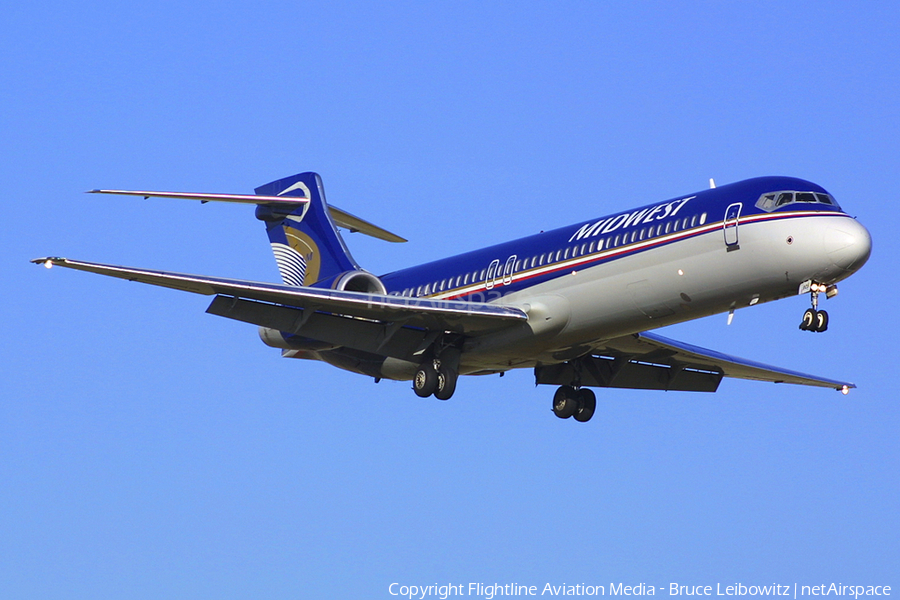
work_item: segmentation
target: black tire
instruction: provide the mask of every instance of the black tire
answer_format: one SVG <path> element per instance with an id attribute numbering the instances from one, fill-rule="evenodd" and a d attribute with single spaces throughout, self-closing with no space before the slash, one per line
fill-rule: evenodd
<path id="1" fill-rule="evenodd" d="M 807 309 L 804 313 L 802 321 L 800 325 L 801 330 L 809 331 L 814 330 L 815 325 L 816 321 L 816 311 L 812 309 Z"/>
<path id="2" fill-rule="evenodd" d="M 586 422 L 590 420 L 594 414 L 596 407 L 596 397 L 593 391 L 586 388 L 582 388 L 576 392 L 578 396 L 578 407 L 573 416 L 576 421 L 582 422 Z"/>
<path id="3" fill-rule="evenodd" d="M 821 310 L 823 311 L 817 311 L 815 323 L 814 328 L 816 332 L 822 332 L 826 331 L 828 327 L 829 317 L 827 311 Z"/>
<path id="4" fill-rule="evenodd" d="M 438 374 L 432 363 L 428 362 L 420 366 L 413 379 L 413 388 L 416 394 L 420 397 L 428 397 L 434 393 L 438 384 Z"/>
<path id="5" fill-rule="evenodd" d="M 442 365 L 438 371 L 438 382 L 434 394 L 437 399 L 442 400 L 447 400 L 451 398 L 455 391 L 458 378 L 458 375 L 450 369 Z"/>
<path id="6" fill-rule="evenodd" d="M 574 388 L 570 386 L 560 386 L 554 395 L 553 402 L 553 411 L 556 416 L 562 419 L 566 419 L 572 416 L 578 410 L 578 400 L 576 392 Z"/>

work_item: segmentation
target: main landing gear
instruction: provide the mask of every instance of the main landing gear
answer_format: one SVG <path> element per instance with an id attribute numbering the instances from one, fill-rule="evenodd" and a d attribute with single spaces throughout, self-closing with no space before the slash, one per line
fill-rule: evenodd
<path id="1" fill-rule="evenodd" d="M 801 292 L 808 291 L 811 297 L 812 308 L 806 310 L 799 328 L 804 331 L 823 332 L 827 330 L 829 321 L 828 313 L 824 310 L 818 310 L 818 296 L 820 292 L 825 292 L 827 298 L 831 298 L 837 295 L 838 291 L 835 285 L 826 286 L 825 284 L 820 284 L 813 282 L 805 282 L 801 287 Z"/>
<path id="2" fill-rule="evenodd" d="M 458 377 L 458 373 L 439 360 L 429 360 L 420 365 L 413 379 L 413 388 L 418 397 L 427 397 L 433 395 L 440 400 L 448 400 L 454 393 Z"/>
<path id="3" fill-rule="evenodd" d="M 595 412 L 596 404 L 596 398 L 594 393 L 590 389 L 584 388 L 576 388 L 572 386 L 565 385 L 558 388 L 554 396 L 552 408 L 555 415 L 563 420 L 573 416 L 576 421 L 583 422 L 589 421 Z"/>

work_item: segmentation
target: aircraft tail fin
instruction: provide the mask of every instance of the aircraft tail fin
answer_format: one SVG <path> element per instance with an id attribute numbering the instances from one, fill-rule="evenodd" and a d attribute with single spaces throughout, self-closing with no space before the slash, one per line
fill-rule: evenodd
<path id="1" fill-rule="evenodd" d="M 349 270 L 359 270 L 337 230 L 336 225 L 390 242 L 406 242 L 404 238 L 338 208 L 327 204 L 320 176 L 311 171 L 274 181 L 256 188 L 256 195 L 96 189 L 88 193 L 168 198 L 250 204 L 257 205 L 256 217 L 265 222 L 280 273 L 285 284 L 300 286 L 330 279 Z"/>
<path id="2" fill-rule="evenodd" d="M 326 202 L 321 178 L 317 173 L 305 172 L 266 184 L 255 189 L 256 195 L 272 197 L 288 197 L 308 200 L 299 204 L 259 204 L 256 211 L 256 217 L 266 223 L 267 232 L 283 282 L 293 286 L 311 285 L 321 280 L 330 278 L 347 271 L 360 268 L 349 252 L 334 223 Z"/>

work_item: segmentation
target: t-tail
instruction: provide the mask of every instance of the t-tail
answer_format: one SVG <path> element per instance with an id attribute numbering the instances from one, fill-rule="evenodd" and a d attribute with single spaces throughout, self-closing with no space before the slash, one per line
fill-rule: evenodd
<path id="1" fill-rule="evenodd" d="M 305 172 L 266 184 L 255 189 L 256 195 L 274 197 L 289 197 L 308 200 L 298 205 L 259 204 L 256 211 L 257 218 L 265 222 L 269 239 L 283 282 L 288 285 L 309 286 L 321 281 L 331 279 L 344 272 L 360 269 L 337 230 L 326 204 L 321 177 L 314 172 Z"/>
<path id="2" fill-rule="evenodd" d="M 336 226 L 391 242 L 405 242 L 405 239 L 380 227 L 326 203 L 321 177 L 313 172 L 306 172 L 275 181 L 256 188 L 256 195 L 207 193 L 167 192 L 132 190 L 91 190 L 91 193 L 198 200 L 202 202 L 225 202 L 257 205 L 256 217 L 266 223 L 268 235 L 283 282 L 288 285 L 327 287 L 343 274 L 351 272 L 374 278 L 360 269 L 350 254 Z M 373 284 L 364 284 L 358 291 L 373 291 Z M 380 282 L 374 288 L 379 291 L 384 290 Z M 349 281 L 336 282 L 346 286 Z"/>

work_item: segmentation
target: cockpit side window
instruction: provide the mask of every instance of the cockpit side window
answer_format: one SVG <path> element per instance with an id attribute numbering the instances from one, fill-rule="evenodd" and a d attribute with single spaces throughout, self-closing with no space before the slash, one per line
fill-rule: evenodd
<path id="1" fill-rule="evenodd" d="M 772 193 L 763 195 L 757 203 L 757 206 L 761 209 L 766 211 L 770 211 L 775 208 L 776 204 L 775 203 L 776 194 Z"/>
<path id="2" fill-rule="evenodd" d="M 778 195 L 776 202 L 776 206 L 782 206 L 793 202 L 793 192 L 783 192 Z"/>

